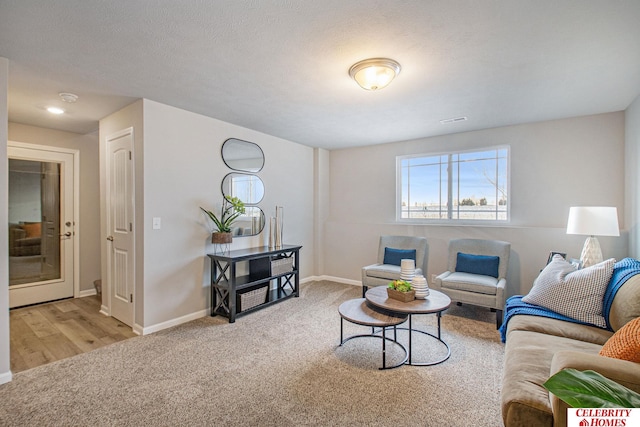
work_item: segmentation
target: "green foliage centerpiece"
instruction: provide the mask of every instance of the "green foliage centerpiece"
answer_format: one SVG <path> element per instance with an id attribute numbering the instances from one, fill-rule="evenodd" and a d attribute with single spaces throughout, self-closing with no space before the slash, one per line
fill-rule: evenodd
<path id="1" fill-rule="evenodd" d="M 245 213 L 245 205 L 238 197 L 225 196 L 223 202 L 221 209 L 221 213 L 219 217 L 214 213 L 201 207 L 200 208 L 213 222 L 217 231 L 212 232 L 212 243 L 231 243 L 232 239 L 231 227 L 234 221 L 241 215 Z"/>
<path id="2" fill-rule="evenodd" d="M 411 301 L 415 299 L 415 290 L 412 288 L 411 283 L 404 280 L 392 280 L 387 287 L 387 294 L 389 298 L 395 299 L 403 302 L 407 302 Z"/>

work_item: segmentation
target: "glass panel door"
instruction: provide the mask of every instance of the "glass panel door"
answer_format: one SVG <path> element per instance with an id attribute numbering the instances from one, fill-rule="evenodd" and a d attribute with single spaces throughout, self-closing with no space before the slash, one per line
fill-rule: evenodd
<path id="1" fill-rule="evenodd" d="M 37 161 L 9 158 L 9 165 L 9 283 L 10 287 L 15 285 L 61 279 L 62 275 L 61 262 L 60 215 L 60 200 L 61 164 L 56 162 Z"/>

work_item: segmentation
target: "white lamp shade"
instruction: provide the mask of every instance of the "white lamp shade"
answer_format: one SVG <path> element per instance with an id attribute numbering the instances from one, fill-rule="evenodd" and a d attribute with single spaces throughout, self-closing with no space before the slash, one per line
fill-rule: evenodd
<path id="1" fill-rule="evenodd" d="M 571 207 L 570 209 L 566 234 L 573 234 L 595 236 L 619 236 L 619 229 L 617 211 L 617 207 Z"/>

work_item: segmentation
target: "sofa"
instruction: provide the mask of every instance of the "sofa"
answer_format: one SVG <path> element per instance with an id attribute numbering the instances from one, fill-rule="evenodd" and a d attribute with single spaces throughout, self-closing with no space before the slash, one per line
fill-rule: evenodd
<path id="1" fill-rule="evenodd" d="M 21 222 L 19 223 L 9 223 L 9 256 L 26 256 L 41 255 L 41 222 Z"/>
<path id="2" fill-rule="evenodd" d="M 567 405 L 545 389 L 542 384 L 552 375 L 565 368 L 573 368 L 579 370 L 593 370 L 635 391 L 640 393 L 640 363 L 599 355 L 602 348 L 613 335 L 628 322 L 633 321 L 640 316 L 640 274 L 630 276 L 617 290 L 612 300 L 608 314 L 608 320 L 612 330 L 572 322 L 558 319 L 526 314 L 517 314 L 508 319 L 505 329 L 505 352 L 501 394 L 501 407 L 503 420 L 505 427 L 524 426 L 566 426 Z"/>

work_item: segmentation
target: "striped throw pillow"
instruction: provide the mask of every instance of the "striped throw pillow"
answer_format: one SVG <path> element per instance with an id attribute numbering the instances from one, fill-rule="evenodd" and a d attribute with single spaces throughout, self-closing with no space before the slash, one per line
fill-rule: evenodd
<path id="1" fill-rule="evenodd" d="M 603 298 L 608 284 L 612 276 L 615 259 L 612 258 L 584 269 L 578 270 L 559 255 L 555 255 L 552 260 L 544 269 L 535 281 L 531 291 L 521 301 L 544 307 L 582 322 L 591 324 L 606 329 L 606 322 L 603 316 Z"/>

